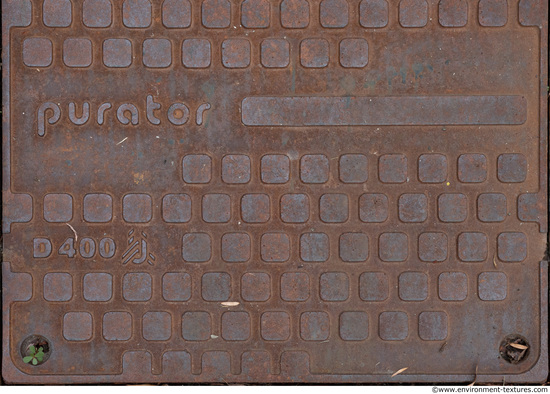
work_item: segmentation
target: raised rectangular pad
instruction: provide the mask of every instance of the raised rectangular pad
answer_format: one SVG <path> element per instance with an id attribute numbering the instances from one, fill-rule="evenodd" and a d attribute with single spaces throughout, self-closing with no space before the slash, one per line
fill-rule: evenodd
<path id="1" fill-rule="evenodd" d="M 527 111 L 525 98 L 517 96 L 505 96 L 501 97 L 491 96 L 436 96 L 432 97 L 248 97 L 242 101 L 242 122 L 248 126 L 332 126 L 393 125 L 485 125 L 499 124 L 508 125 L 522 124 L 526 121 Z"/>
<path id="2" fill-rule="evenodd" d="M 6 0 L 2 1 L 3 79 L 3 220 L 4 261 L 2 267 L 3 326 L 2 375 L 7 383 L 364 382 L 540 382 L 548 376 L 547 263 L 544 256 L 547 236 L 547 0 Z M 33 366 L 30 343 L 46 352 Z"/>

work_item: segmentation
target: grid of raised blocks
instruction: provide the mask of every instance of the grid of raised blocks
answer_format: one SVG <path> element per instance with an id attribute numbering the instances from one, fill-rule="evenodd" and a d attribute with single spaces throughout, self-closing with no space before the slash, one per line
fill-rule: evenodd
<path id="1" fill-rule="evenodd" d="M 369 175 L 376 175 L 379 182 L 386 184 L 402 184 L 417 178 L 420 183 L 437 184 L 452 180 L 467 184 L 480 184 L 490 179 L 492 171 L 496 172 L 496 178 L 503 183 L 520 183 L 526 181 L 528 165 L 526 157 L 520 153 L 510 153 L 500 154 L 492 164 L 484 154 L 476 153 L 462 154 L 456 159 L 437 153 L 426 153 L 412 160 L 403 154 L 385 154 L 378 157 L 361 154 L 345 154 L 340 156 L 337 164 L 339 181 L 348 184 L 358 184 L 367 182 Z M 285 184 L 290 180 L 292 160 L 285 154 L 269 154 L 262 157 L 259 163 L 253 163 L 249 156 L 240 154 L 228 154 L 221 159 L 221 180 L 228 184 L 245 184 L 251 181 L 253 167 L 259 164 L 262 184 Z M 299 160 L 299 179 L 303 184 L 323 184 L 329 181 L 332 164 L 325 154 L 305 154 Z M 192 154 L 184 156 L 182 163 L 182 174 L 184 182 L 191 184 L 205 184 L 213 181 L 214 161 L 208 154 Z M 450 167 L 456 167 L 456 175 L 448 173 Z"/>
<path id="2" fill-rule="evenodd" d="M 328 313 L 320 311 L 302 312 L 298 321 L 293 322 L 288 313 L 283 311 L 266 311 L 257 314 L 244 311 L 230 311 L 222 313 L 220 322 L 216 322 L 210 313 L 199 308 L 195 311 L 188 311 L 177 317 L 168 312 L 160 311 L 145 312 L 141 317 L 141 336 L 148 341 L 168 341 L 176 334 L 186 341 L 206 341 L 220 337 L 227 341 L 245 341 L 250 340 L 253 323 L 258 324 L 262 339 L 268 341 L 286 341 L 294 335 L 306 341 L 320 341 L 329 339 L 332 325 Z M 422 272 L 404 272 L 396 278 L 389 278 L 384 272 L 365 272 L 360 275 L 359 284 L 351 284 L 348 275 L 343 272 L 329 272 L 321 274 L 315 287 L 309 275 L 303 272 L 287 272 L 280 276 L 278 294 L 284 302 L 303 302 L 314 296 L 313 291 L 318 288 L 318 296 L 322 302 L 343 302 L 355 294 L 364 302 L 383 302 L 392 296 L 390 292 L 395 291 L 402 302 L 420 302 L 428 299 L 428 276 Z M 481 300 L 496 302 L 505 300 L 508 292 L 508 278 L 504 272 L 492 271 L 478 274 L 475 292 L 468 289 L 468 277 L 463 272 L 442 272 L 437 279 L 437 297 L 444 302 L 464 301 L 469 297 L 476 297 Z M 364 311 L 343 311 L 339 317 L 338 332 L 341 339 L 356 341 L 369 338 L 369 326 L 377 323 L 369 320 L 377 317 Z M 102 337 L 109 341 L 126 341 L 132 338 L 135 315 L 125 311 L 113 311 L 102 314 Z M 201 284 L 201 302 L 225 302 L 232 298 L 231 275 L 225 272 L 210 272 L 202 275 Z M 405 340 L 409 335 L 409 319 L 417 319 L 401 311 L 389 311 L 378 314 L 378 337 L 384 340 Z M 264 302 L 271 298 L 271 278 L 268 273 L 248 272 L 240 278 L 240 295 L 246 303 Z M 184 272 L 169 272 L 162 277 L 162 298 L 168 302 L 188 302 L 191 298 L 191 276 Z M 67 312 L 63 321 L 63 336 L 71 341 L 87 341 L 93 338 L 93 318 L 90 312 Z M 122 286 L 123 297 L 130 302 L 146 302 L 153 297 L 152 277 L 148 274 L 136 272 L 124 275 Z M 108 273 L 89 273 L 84 276 L 83 297 L 88 302 L 108 302 L 113 293 L 112 279 Z M 424 340 L 444 340 L 447 335 L 447 317 L 445 312 L 431 312 L 418 314 L 418 336 Z M 72 276 L 67 273 L 48 273 L 44 278 L 44 298 L 50 302 L 68 302 L 72 297 Z M 390 285 L 389 280 L 395 281 L 396 285 Z"/>
<path id="3" fill-rule="evenodd" d="M 111 0 L 84 0 L 81 11 L 83 24 L 87 28 L 108 28 L 114 25 L 113 18 L 120 18 L 124 26 L 133 29 L 150 28 L 155 20 L 162 20 L 163 27 L 184 29 L 192 27 L 194 8 L 199 8 L 202 27 L 216 29 L 237 28 L 231 24 L 231 13 L 240 13 L 240 28 L 263 29 L 273 25 L 273 13 L 278 14 L 281 26 L 288 29 L 303 29 L 318 23 L 326 29 L 341 29 L 351 24 L 357 23 L 364 28 L 386 28 L 389 24 L 389 6 L 387 0 L 362 0 L 359 5 L 358 18 L 349 18 L 353 13 L 347 0 L 323 0 L 318 4 L 319 16 L 311 16 L 311 4 L 306 0 L 283 0 L 275 10 L 269 0 L 245 0 L 239 6 L 227 0 L 202 0 L 199 7 L 193 6 L 189 0 L 164 0 L 159 10 L 148 0 L 125 0 L 122 5 L 122 14 L 115 17 Z M 172 47 L 181 47 L 181 63 L 188 68 L 208 68 L 212 61 L 212 43 L 205 38 L 187 38 L 181 45 L 164 38 L 150 38 L 142 42 L 142 60 L 145 67 L 164 68 L 174 64 Z M 126 38 L 112 38 L 102 42 L 103 64 L 108 67 L 129 67 L 133 61 L 133 47 L 137 44 Z M 31 37 L 25 39 L 22 50 L 24 63 L 30 67 L 49 67 L 53 61 L 53 45 L 51 39 L 44 37 Z M 368 64 L 368 42 L 362 38 L 350 37 L 338 42 L 339 65 L 349 68 L 362 68 Z M 419 28 L 426 26 L 431 19 L 428 2 L 424 0 L 400 0 L 397 11 L 400 27 Z M 222 64 L 228 68 L 247 68 L 251 63 L 251 44 L 245 37 L 226 39 L 221 46 Z M 301 66 L 308 68 L 320 68 L 329 66 L 329 41 L 319 37 L 302 40 L 299 49 Z M 263 40 L 260 46 L 261 64 L 268 68 L 284 68 L 290 64 L 290 43 L 281 37 Z M 42 10 L 42 20 L 45 26 L 58 28 L 69 27 L 73 24 L 73 5 L 70 0 L 44 0 Z M 469 6 L 467 0 L 440 0 L 437 9 L 439 24 L 444 27 L 461 28 L 468 24 Z M 92 63 L 92 41 L 87 38 L 67 38 L 63 44 L 63 63 L 69 67 L 89 67 Z M 477 5 L 479 26 L 502 27 L 508 23 L 510 8 L 507 0 L 480 0 Z M 530 24 L 529 17 L 530 0 L 521 0 L 518 6 L 520 23 Z"/>
<path id="4" fill-rule="evenodd" d="M 391 263 L 399 263 L 417 259 L 425 263 L 439 263 L 455 259 L 467 263 L 477 263 L 487 261 L 489 257 L 489 239 L 484 232 L 462 232 L 454 239 L 450 239 L 444 232 L 422 232 L 417 239 L 410 239 L 408 234 L 401 232 L 385 232 L 375 236 L 359 232 L 349 232 L 341 234 L 331 245 L 331 238 L 324 232 L 308 232 L 294 238 L 283 232 L 263 233 L 255 246 L 250 234 L 243 232 L 224 233 L 220 240 L 213 239 L 208 233 L 184 233 L 182 241 L 182 260 L 188 263 L 206 263 L 219 258 L 228 263 L 245 263 L 251 260 L 253 251 L 258 250 L 261 261 L 268 263 L 282 263 L 291 261 L 292 250 L 296 248 L 301 261 L 309 263 L 324 263 L 337 257 L 342 261 L 348 263 L 359 263 L 375 260 Z M 527 257 L 527 236 L 521 232 L 504 232 L 499 234 L 496 240 L 496 256 L 501 262 L 515 263 L 524 261 Z M 221 244 L 220 256 L 214 256 L 215 246 Z"/>
<path id="5" fill-rule="evenodd" d="M 391 5 L 385 0 L 361 0 L 357 10 L 352 9 L 353 5 L 346 0 L 283 0 L 274 4 L 268 0 L 245 0 L 236 5 L 229 0 L 205 0 L 194 2 L 187 0 L 166 0 L 156 3 L 149 0 L 123 0 L 121 16 L 116 13 L 110 0 L 84 0 L 82 4 L 82 24 L 89 28 L 110 28 L 115 18 L 120 19 L 125 27 L 132 29 L 140 28 L 145 29 L 160 21 L 164 27 L 184 29 L 192 26 L 196 19 L 194 15 L 200 13 L 200 23 L 204 28 L 217 29 L 228 29 L 233 27 L 232 15 L 237 14 L 240 26 L 251 29 L 265 29 L 276 24 L 289 29 L 303 29 L 316 24 L 329 29 L 341 29 L 353 24 L 358 24 L 365 28 L 385 28 L 390 24 L 389 12 L 397 13 L 399 25 L 404 28 L 420 28 L 426 26 L 431 20 L 429 3 L 425 0 L 402 0 Z M 475 6 L 477 11 L 477 21 L 480 26 L 498 27 L 505 26 L 508 22 L 510 12 L 507 0 L 480 0 L 473 4 L 465 0 L 440 0 L 436 6 L 439 24 L 444 27 L 463 27 L 468 24 L 469 12 L 468 7 Z M 51 27 L 69 27 L 73 22 L 74 6 L 70 0 L 43 0 L 42 17 L 44 25 Z M 519 9 L 529 5 L 529 0 L 520 0 Z M 358 17 L 354 17 L 358 10 Z"/>
<path id="6" fill-rule="evenodd" d="M 385 193 L 365 193 L 352 196 L 342 193 L 326 193 L 321 195 L 318 201 L 312 201 L 313 197 L 303 193 L 291 193 L 283 194 L 272 204 L 273 197 L 264 193 L 255 193 L 236 196 L 222 193 L 207 193 L 194 199 L 186 193 L 166 194 L 160 203 L 160 213 L 164 222 L 173 224 L 190 222 L 192 218 L 192 204 L 198 204 L 200 208 L 200 219 L 207 224 L 218 224 L 229 223 L 232 219 L 250 224 L 264 224 L 276 219 L 288 224 L 297 224 L 315 220 L 313 213 L 323 222 L 329 224 L 347 222 L 350 218 L 351 205 L 354 204 L 353 210 L 357 211 L 360 221 L 366 223 L 384 223 L 392 216 L 396 216 L 402 223 L 421 223 L 426 221 L 432 206 L 437 219 L 443 223 L 462 223 L 468 218 L 468 198 L 464 193 L 441 193 L 432 202 L 425 193 L 403 193 L 393 202 Z M 479 193 L 476 199 L 476 219 L 482 222 L 491 223 L 503 222 L 511 216 L 510 209 L 515 202 L 508 202 L 505 193 Z M 126 194 L 122 200 L 122 219 L 128 223 L 148 223 L 153 219 L 154 209 L 152 197 L 148 194 Z M 113 220 L 113 196 L 103 193 L 86 194 L 83 200 L 83 218 L 87 223 L 107 223 Z M 66 223 L 74 219 L 73 198 L 70 194 L 52 194 L 44 195 L 43 206 L 43 216 L 46 221 L 52 223 Z M 232 214 L 232 207 L 236 203 L 237 215 Z M 522 211 L 518 211 L 519 220 L 523 220 Z M 521 203 L 522 195 L 517 199 Z"/>
<path id="7" fill-rule="evenodd" d="M 394 214 L 403 223 L 420 223 L 426 221 L 431 206 L 438 220 L 445 223 L 462 223 L 472 214 L 481 222 L 493 223 L 505 221 L 511 214 L 511 207 L 517 203 L 510 200 L 510 195 L 499 192 L 477 193 L 473 208 L 468 194 L 452 191 L 441 193 L 432 201 L 423 193 L 403 193 L 393 201 L 383 192 L 362 193 L 359 189 L 356 195 L 340 193 L 325 193 L 315 202 L 311 193 L 281 193 L 274 197 L 270 188 L 290 182 L 292 169 L 297 167 L 298 178 L 305 185 L 321 185 L 333 180 L 333 173 L 337 171 L 336 180 L 343 183 L 360 185 L 372 181 L 385 185 L 419 182 L 426 185 L 449 185 L 457 183 L 475 186 L 487 182 L 493 170 L 499 183 L 515 184 L 524 182 L 527 177 L 527 160 L 523 154 L 509 153 L 499 155 L 493 166 L 484 154 L 463 154 L 453 163 L 443 154 L 423 154 L 418 157 L 416 168 L 410 165 L 407 156 L 400 154 L 390 154 L 370 158 L 362 154 L 341 155 L 334 172 L 327 156 L 320 154 L 303 155 L 297 164 L 284 154 L 264 155 L 257 164 L 246 155 L 227 155 L 222 158 L 219 172 L 211 157 L 204 154 L 186 155 L 182 161 L 182 179 L 186 185 L 198 187 L 220 181 L 229 185 L 244 185 L 255 181 L 252 169 L 259 165 L 260 170 L 259 179 L 267 192 L 232 195 L 221 193 L 205 193 L 194 200 L 186 192 L 163 195 L 161 202 L 153 204 L 153 198 L 147 194 L 126 194 L 122 200 L 122 218 L 129 223 L 147 223 L 153 219 L 155 206 L 160 206 L 162 219 L 168 223 L 186 223 L 192 219 L 192 205 L 199 204 L 202 220 L 207 223 L 226 223 L 234 219 L 249 223 L 266 223 L 278 216 L 283 223 L 305 223 L 318 217 L 324 223 L 344 223 L 350 219 L 350 212 L 358 211 L 359 220 L 366 223 L 383 223 Z M 105 193 L 90 193 L 83 198 L 83 219 L 92 223 L 107 223 L 113 219 L 114 197 Z M 43 201 L 43 216 L 46 221 L 56 223 L 72 221 L 74 215 L 73 198 L 70 194 L 46 194 Z M 531 220 L 530 213 L 518 208 L 518 219 L 526 221 Z M 528 203 L 529 195 L 519 194 L 518 206 Z M 232 218 L 232 205 L 238 205 L 233 212 Z M 369 179 L 377 171 L 375 179 Z M 450 166 L 457 169 L 450 172 Z M 220 173 L 220 180 L 214 175 Z"/>
<path id="8" fill-rule="evenodd" d="M 417 173 L 413 174 L 406 156 L 401 154 L 389 154 L 378 157 L 378 182 L 385 184 L 402 184 L 417 180 L 425 184 L 443 184 L 450 185 L 450 181 L 474 185 L 488 181 L 488 160 L 484 154 L 464 154 L 458 157 L 456 179 L 448 173 L 448 158 L 443 154 L 423 154 L 418 159 Z M 348 184 L 361 184 L 367 182 L 373 163 L 363 154 L 347 154 L 340 157 L 338 165 L 338 181 Z M 182 163 L 182 178 L 186 184 L 199 186 L 213 182 L 213 162 L 210 156 L 202 154 L 184 156 Z M 288 156 L 280 154 L 262 156 L 260 164 L 260 181 L 266 185 L 282 185 L 289 182 L 291 174 L 291 161 Z M 302 155 L 299 164 L 299 179 L 303 184 L 318 185 L 327 183 L 331 176 L 329 159 L 326 155 Z M 221 181 L 227 184 L 248 184 L 252 179 L 253 161 L 246 155 L 225 155 L 221 163 Z M 527 176 L 527 160 L 523 154 L 500 154 L 495 167 L 497 178 L 501 183 L 523 183 Z M 479 220 L 485 222 L 503 222 L 508 215 L 506 194 L 496 193 L 480 193 L 477 198 L 477 215 Z M 468 216 L 468 198 L 464 193 L 442 193 L 438 198 L 438 218 L 444 222 L 463 222 Z M 360 219 L 365 222 L 383 222 L 388 218 L 390 206 L 387 195 L 381 193 L 365 193 L 359 197 Z M 269 194 L 244 194 L 240 200 L 242 220 L 251 223 L 264 223 L 270 219 L 270 198 Z M 286 194 L 281 197 L 280 206 L 281 219 L 286 223 L 305 222 L 309 219 L 310 204 L 314 204 L 306 194 Z M 326 223 L 348 221 L 349 196 L 341 193 L 327 193 L 321 197 L 319 203 L 320 219 Z M 106 193 L 86 194 L 84 201 L 84 221 L 101 223 L 112 221 L 113 197 Z M 404 222 L 422 222 L 426 219 L 428 202 L 427 196 L 422 193 L 404 193 L 398 198 L 399 219 Z M 230 221 L 231 196 L 223 194 L 204 194 L 201 202 L 204 222 L 221 223 Z M 152 220 L 152 198 L 147 194 L 127 194 L 123 200 L 123 219 L 128 222 L 142 223 Z M 49 222 L 69 222 L 73 217 L 73 197 L 68 194 L 47 194 L 44 198 L 44 219 Z M 163 197 L 162 206 L 163 218 L 166 222 L 179 223 L 190 221 L 191 216 L 191 197 L 186 194 L 168 194 Z"/>
<path id="9" fill-rule="evenodd" d="M 122 298 L 128 302 L 146 302 L 161 295 L 165 302 L 187 302 L 192 299 L 193 289 L 198 288 L 201 302 L 228 302 L 237 299 L 246 302 L 258 303 L 270 301 L 275 297 L 284 302 L 304 302 L 312 299 L 322 302 L 344 302 L 351 299 L 369 302 L 383 302 L 396 297 L 405 302 L 420 302 L 428 300 L 455 301 L 464 301 L 469 298 L 479 299 L 485 301 L 504 301 L 508 294 L 508 279 L 507 274 L 498 270 L 478 273 L 476 285 L 472 286 L 466 273 L 458 271 L 441 272 L 435 279 L 423 272 L 407 271 L 395 276 L 379 271 L 369 271 L 361 273 L 355 282 L 347 272 L 324 272 L 319 276 L 303 272 L 286 272 L 277 277 L 265 272 L 247 272 L 239 277 L 226 272 L 205 272 L 194 284 L 190 274 L 184 271 L 164 273 L 161 283 L 156 283 L 151 275 L 145 272 L 131 272 L 124 274 L 121 282 L 115 281 L 110 273 L 102 272 L 92 272 L 84 274 L 81 285 L 75 286 L 75 279 L 71 273 L 55 272 L 45 274 L 43 278 L 43 298 L 49 302 L 69 302 L 73 299 L 75 287 L 82 289 L 82 298 L 87 302 L 110 302 L 114 294 L 120 291 L 115 287 L 122 286 Z M 437 294 L 430 294 L 428 283 L 434 279 L 437 283 Z"/>
<path id="10" fill-rule="evenodd" d="M 260 314 L 243 311 L 226 311 L 217 322 L 208 311 L 187 311 L 182 315 L 174 316 L 170 312 L 158 311 L 149 311 L 138 317 L 126 311 L 113 311 L 104 313 L 101 319 L 101 337 L 107 341 L 127 341 L 135 339 L 133 327 L 137 318 L 141 320 L 141 331 L 138 336 L 148 341 L 168 341 L 176 338 L 180 340 L 192 342 L 201 341 L 251 341 L 255 326 L 259 327 L 260 338 L 265 341 L 276 341 L 280 342 L 295 339 L 306 341 L 322 341 L 335 340 L 333 331 L 343 341 L 362 341 L 376 336 L 383 341 L 401 341 L 413 336 L 426 341 L 442 341 L 448 336 L 448 317 L 444 311 L 430 311 L 422 312 L 416 317 L 402 311 L 387 311 L 376 315 L 362 311 L 343 311 L 333 323 L 329 314 L 323 311 L 312 311 L 302 312 L 297 320 L 293 322 L 290 315 L 283 311 L 266 311 Z M 94 339 L 94 318 L 90 312 L 77 311 L 65 313 L 63 321 L 63 337 L 69 341 L 88 341 Z M 410 321 L 417 326 L 416 332 L 410 329 Z"/>
<path id="11" fill-rule="evenodd" d="M 466 263 L 480 263 L 488 261 L 490 248 L 494 241 L 482 232 L 462 232 L 455 237 L 450 237 L 444 232 L 423 232 L 412 240 L 406 232 L 384 232 L 377 234 L 358 232 L 347 232 L 331 237 L 326 233 L 310 231 L 295 237 L 283 232 L 268 232 L 257 236 L 244 232 L 227 232 L 220 236 L 215 237 L 205 232 L 185 232 L 181 238 L 180 259 L 187 263 L 206 263 L 214 261 L 222 261 L 228 263 L 246 263 L 255 259 L 267 263 L 281 263 L 290 262 L 298 258 L 305 263 L 322 263 L 338 259 L 346 263 L 363 263 L 369 261 L 393 263 L 412 261 L 418 261 L 431 264 L 457 260 Z M 499 261 L 513 263 L 525 261 L 528 256 L 527 236 L 521 232 L 501 232 L 496 238 L 496 246 L 493 261 L 498 257 Z M 103 237 L 98 246 L 92 238 L 80 238 L 79 255 L 85 259 L 97 258 L 110 259 L 115 255 L 116 247 L 113 238 Z M 33 257 L 39 259 L 50 258 L 52 250 L 51 240 L 45 238 L 35 238 L 33 242 L 34 248 Z M 73 257 L 75 252 L 61 253 Z"/>
<path id="12" fill-rule="evenodd" d="M 213 51 L 221 51 L 221 64 L 228 69 L 243 69 L 249 67 L 254 56 L 251 42 L 245 38 L 231 38 L 223 41 L 220 48 L 216 48 L 208 38 L 187 38 L 177 43 L 165 38 L 147 38 L 141 44 L 141 58 L 143 65 L 149 68 L 165 68 L 178 64 L 190 69 L 203 69 L 212 66 Z M 134 62 L 137 43 L 126 38 L 111 38 L 103 41 L 101 48 L 102 65 L 112 68 L 126 68 L 131 66 Z M 45 37 L 31 37 L 24 40 L 22 49 L 23 63 L 29 67 L 50 67 L 54 62 L 54 45 L 50 39 Z M 68 67 L 83 68 L 91 66 L 94 60 L 93 42 L 87 38 L 67 38 L 62 45 L 62 63 Z M 344 68 L 362 68 L 368 64 L 368 42 L 363 38 L 350 37 L 335 43 L 339 56 L 337 62 Z M 290 64 L 291 44 L 283 38 L 266 38 L 259 43 L 260 63 L 265 68 L 285 68 Z M 299 43 L 300 63 L 304 68 L 325 68 L 331 63 L 329 41 L 323 38 L 306 38 Z M 181 55 L 175 52 L 181 50 Z"/>

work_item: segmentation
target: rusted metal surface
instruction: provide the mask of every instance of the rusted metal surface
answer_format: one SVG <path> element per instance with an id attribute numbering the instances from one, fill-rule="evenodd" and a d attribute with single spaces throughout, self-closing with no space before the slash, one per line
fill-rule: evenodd
<path id="1" fill-rule="evenodd" d="M 163 0 L 2 0 L 3 80 L 3 378 L 9 383 L 148 382 L 410 382 L 448 381 L 539 382 L 548 376 L 547 264 L 544 260 L 547 226 L 547 1 L 541 0 Z M 30 344 L 45 354 L 33 366 Z"/>

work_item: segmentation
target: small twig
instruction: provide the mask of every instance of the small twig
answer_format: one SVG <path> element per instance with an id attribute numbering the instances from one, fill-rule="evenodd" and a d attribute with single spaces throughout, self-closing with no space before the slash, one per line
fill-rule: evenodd
<path id="1" fill-rule="evenodd" d="M 478 369 L 478 365 L 476 364 L 475 372 L 474 381 L 467 386 L 472 386 L 476 383 L 477 379 Z"/>
<path id="2" fill-rule="evenodd" d="M 392 378 L 400 374 L 409 368 L 407 367 L 403 368 L 402 368 L 397 371 L 393 374 L 391 376 Z"/>
<path id="3" fill-rule="evenodd" d="M 74 234 L 75 240 L 75 244 L 78 240 L 78 236 L 77 233 L 74 228 L 73 226 L 68 223 L 65 223 L 72 231 Z"/>
<path id="4" fill-rule="evenodd" d="M 128 137 L 125 137 L 125 138 L 118 142 L 116 145 L 118 145 L 122 143 L 128 139 Z"/>
<path id="5" fill-rule="evenodd" d="M 221 305 L 225 307 L 239 306 L 239 302 L 222 302 Z"/>

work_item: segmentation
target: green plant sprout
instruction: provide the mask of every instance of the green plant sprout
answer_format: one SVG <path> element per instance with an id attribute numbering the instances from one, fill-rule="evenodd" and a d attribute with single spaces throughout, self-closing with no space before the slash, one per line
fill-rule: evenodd
<path id="1" fill-rule="evenodd" d="M 44 357 L 43 347 L 38 348 L 38 351 L 34 345 L 30 345 L 28 349 L 27 356 L 22 359 L 26 363 L 32 363 L 32 365 L 36 365 L 39 363 L 37 362 L 42 362 Z"/>

